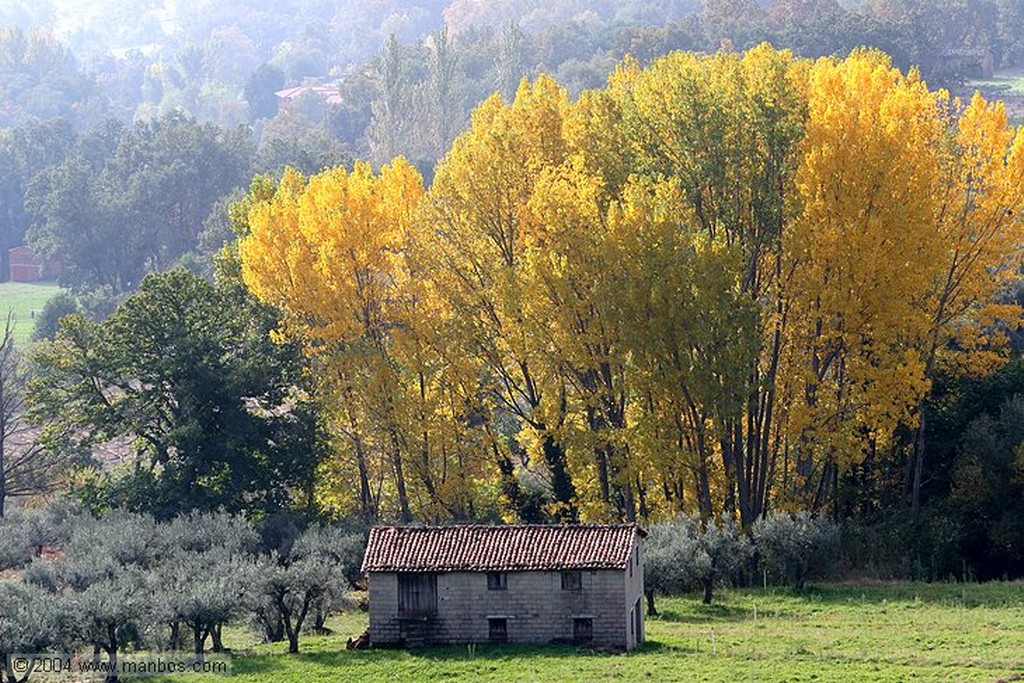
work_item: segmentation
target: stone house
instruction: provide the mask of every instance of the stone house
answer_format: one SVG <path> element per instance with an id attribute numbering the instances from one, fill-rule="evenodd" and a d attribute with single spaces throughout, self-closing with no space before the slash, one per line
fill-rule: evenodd
<path id="1" fill-rule="evenodd" d="M 531 643 L 574 643 L 630 650 L 644 642 L 642 529 L 634 525 L 521 525 L 499 526 L 469 525 L 444 527 L 376 527 L 371 530 L 362 569 L 369 579 L 369 637 L 373 646 L 407 646 L 488 642 Z"/>
<path id="2" fill-rule="evenodd" d="M 933 71 L 948 78 L 971 79 L 990 79 L 994 77 L 996 62 L 994 53 L 990 49 L 959 46 L 942 51 L 935 55 L 932 67 Z"/>

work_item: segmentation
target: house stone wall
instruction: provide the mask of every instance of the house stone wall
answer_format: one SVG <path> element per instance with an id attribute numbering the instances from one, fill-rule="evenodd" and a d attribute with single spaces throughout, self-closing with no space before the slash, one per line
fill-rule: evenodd
<path id="1" fill-rule="evenodd" d="M 638 533 L 634 538 L 629 564 L 625 573 L 624 612 L 626 620 L 625 631 L 627 635 L 627 649 L 632 649 L 645 641 L 644 561 L 643 556 L 642 542 Z M 639 620 L 635 615 L 639 609 Z"/>
<path id="2" fill-rule="evenodd" d="M 401 644 L 410 639 L 410 629 L 417 629 L 417 638 L 428 644 L 486 642 L 489 634 L 488 618 L 506 618 L 508 643 L 544 643 L 573 640 L 574 618 L 591 618 L 593 626 L 593 644 L 620 647 L 632 647 L 636 639 L 629 637 L 629 616 L 632 603 L 642 591 L 642 570 L 634 566 L 632 579 L 628 570 L 581 570 L 582 590 L 566 590 L 561 588 L 561 572 L 508 572 L 506 590 L 488 590 L 486 573 L 453 572 L 437 574 L 438 608 L 437 615 L 425 623 L 414 623 L 399 619 L 397 574 L 374 572 L 369 574 L 370 640 L 376 645 Z"/>
<path id="3" fill-rule="evenodd" d="M 369 627 L 371 644 L 400 644 L 402 640 L 401 624 L 398 619 L 398 594 L 397 575 L 393 573 L 370 573 L 368 589 L 369 611 Z"/>

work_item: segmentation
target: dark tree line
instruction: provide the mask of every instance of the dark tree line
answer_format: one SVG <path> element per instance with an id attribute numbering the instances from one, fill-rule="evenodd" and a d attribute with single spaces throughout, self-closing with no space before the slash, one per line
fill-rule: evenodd
<path id="1" fill-rule="evenodd" d="M 841 481 L 839 515 L 848 528 L 844 544 L 844 564 L 887 575 L 937 580 L 951 578 L 988 580 L 1020 576 L 1024 553 L 1024 413 L 1024 364 L 1017 350 L 1013 361 L 990 375 L 974 378 L 945 375 L 940 377 L 926 405 L 926 422 L 931 454 L 923 475 L 921 512 L 914 516 L 901 505 L 901 493 L 909 473 L 885 466 L 880 458 L 873 457 L 846 473 Z"/>
<path id="2" fill-rule="evenodd" d="M 246 131 L 227 131 L 208 124 L 198 124 L 180 115 L 170 115 L 156 121 L 125 127 L 111 121 L 78 137 L 62 161 L 33 176 L 27 188 L 26 202 L 34 220 L 27 237 L 37 251 L 64 264 L 63 282 L 79 292 L 105 286 L 116 293 L 133 291 L 146 273 L 166 269 L 195 247 L 205 220 L 220 197 L 245 184 L 252 171 L 253 152 Z"/>
<path id="3" fill-rule="evenodd" d="M 289 165 L 310 173 L 349 161 L 340 145 L 317 130 L 269 130 L 266 144 L 257 151 L 246 128 L 227 129 L 200 123 L 178 112 L 157 119 L 128 126 L 110 118 L 78 134 L 62 119 L 28 123 L 0 134 L 0 280 L 8 277 L 8 249 L 29 242 L 39 254 L 62 264 L 61 283 L 79 294 L 98 292 L 107 299 L 133 291 L 147 273 L 165 270 L 180 262 L 209 273 L 211 256 L 231 234 L 215 222 L 226 213 L 223 199 L 247 186 L 255 172 L 279 172 Z"/>
<path id="4" fill-rule="evenodd" d="M 274 317 L 235 286 L 212 284 L 186 270 L 175 270 L 144 279 L 138 292 L 126 298 L 110 317 L 98 324 L 78 314 L 65 317 L 54 340 L 40 344 L 33 354 L 34 375 L 28 392 L 35 416 L 58 427 L 47 434 L 62 435 L 43 444 L 48 452 L 113 451 L 128 461 L 122 467 L 99 460 L 79 484 L 78 494 L 95 509 L 118 507 L 146 511 L 163 518 L 194 510 L 227 510 L 234 513 L 265 514 L 290 508 L 312 510 L 316 467 L 324 448 L 315 407 L 302 390 L 301 362 L 295 348 L 270 341 Z"/>

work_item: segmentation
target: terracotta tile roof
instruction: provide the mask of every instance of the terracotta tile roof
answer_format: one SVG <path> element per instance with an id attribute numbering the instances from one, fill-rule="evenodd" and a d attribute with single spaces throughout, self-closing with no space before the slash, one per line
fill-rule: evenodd
<path id="1" fill-rule="evenodd" d="M 551 571 L 569 569 L 626 569 L 636 534 L 646 535 L 635 525 L 521 525 L 499 526 L 465 525 L 445 527 L 376 527 L 371 530 L 363 565 L 363 572 L 470 571 Z"/>

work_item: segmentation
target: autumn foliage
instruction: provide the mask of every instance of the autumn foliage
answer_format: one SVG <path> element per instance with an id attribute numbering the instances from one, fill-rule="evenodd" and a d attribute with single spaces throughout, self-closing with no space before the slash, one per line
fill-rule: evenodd
<path id="1" fill-rule="evenodd" d="M 918 471 L 927 449 L 922 437 L 898 444 L 895 432 L 918 429 L 921 406 L 937 369 L 977 372 L 1002 362 L 1006 331 L 1021 324 L 1018 308 L 997 304 L 999 289 L 1020 255 L 1024 144 L 999 104 L 957 101 L 928 87 L 915 73 L 901 74 L 877 51 L 808 62 L 763 45 L 742 56 L 671 54 L 644 68 L 627 60 L 602 88 L 573 100 L 549 77 L 521 85 L 512 105 L 495 96 L 482 103 L 437 169 L 430 188 L 402 158 L 374 173 L 363 163 L 306 178 L 289 171 L 271 194 L 250 197 L 249 233 L 240 246 L 244 281 L 258 297 L 283 311 L 279 334 L 303 342 L 327 412 L 336 453 L 321 474 L 320 500 L 335 511 L 430 521 L 498 514 L 510 519 L 614 520 L 694 512 L 706 520 L 733 513 L 746 528 L 773 508 L 823 509 L 833 502 L 840 473 L 866 459 L 895 459 Z"/>

